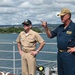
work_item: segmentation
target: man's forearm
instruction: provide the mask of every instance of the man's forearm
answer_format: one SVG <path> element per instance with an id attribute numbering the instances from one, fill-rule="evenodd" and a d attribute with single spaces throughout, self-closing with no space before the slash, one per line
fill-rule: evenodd
<path id="1" fill-rule="evenodd" d="M 39 47 L 36 51 L 38 52 L 42 49 L 45 44 L 45 42 L 42 42 Z"/>
<path id="2" fill-rule="evenodd" d="M 46 33 L 49 39 L 50 38 L 52 37 L 51 32 L 48 27 L 44 27 Z"/>
<path id="3" fill-rule="evenodd" d="M 21 51 L 21 44 L 19 43 L 17 43 L 18 47 L 18 50 Z"/>

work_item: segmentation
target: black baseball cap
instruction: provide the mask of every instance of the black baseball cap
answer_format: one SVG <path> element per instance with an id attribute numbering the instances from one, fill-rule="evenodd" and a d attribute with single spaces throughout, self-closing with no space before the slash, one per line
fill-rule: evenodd
<path id="1" fill-rule="evenodd" d="M 21 24 L 26 25 L 32 25 L 32 22 L 28 19 L 26 20 Z"/>

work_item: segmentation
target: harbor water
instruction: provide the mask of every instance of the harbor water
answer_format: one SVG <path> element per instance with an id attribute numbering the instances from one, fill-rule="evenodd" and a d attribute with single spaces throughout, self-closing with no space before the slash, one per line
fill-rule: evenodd
<path id="1" fill-rule="evenodd" d="M 0 59 L 12 59 L 13 57 L 13 53 L 11 52 L 13 47 L 11 44 L 0 44 Z M 7 43 L 11 43 L 16 42 L 16 37 L 17 39 L 18 34 L 14 33 L 12 34 L 0 34 L 0 43 L 3 42 Z M 40 52 L 36 57 L 36 59 L 42 60 L 40 59 L 45 60 L 49 60 L 56 61 L 57 59 L 57 54 L 51 54 L 49 53 L 45 54 L 47 53 L 42 53 Z M 55 52 L 57 52 L 57 45 L 56 44 L 54 45 L 50 44 L 46 44 L 42 50 L 41 51 Z M 0 67 L 3 67 L 1 66 L 6 67 L 11 67 L 12 69 L 13 65 L 12 66 L 13 62 L 10 60 L 11 61 L 5 60 L 0 60 Z M 57 42 L 56 39 L 57 38 L 49 39 L 46 34 L 39 34 L 42 36 L 46 43 L 56 43 Z M 15 63 L 16 68 L 21 67 L 21 60 L 17 60 Z M 20 57 L 19 52 L 16 52 L 15 55 L 16 60 L 17 59 L 21 59 L 21 55 Z M 45 62 L 44 61 L 38 62 L 40 61 L 37 61 L 37 65 L 45 64 Z M 8 70 L 7 70 L 0 68 L 0 71 L 10 71 Z M 17 46 L 15 43 L 15 50 L 18 51 Z M 52 63 L 51 63 L 50 62 L 51 66 L 55 65 Z M 37 48 L 36 49 L 38 48 L 39 44 L 37 44 Z M 3 50 L 5 51 L 7 52 L 3 52 Z"/>

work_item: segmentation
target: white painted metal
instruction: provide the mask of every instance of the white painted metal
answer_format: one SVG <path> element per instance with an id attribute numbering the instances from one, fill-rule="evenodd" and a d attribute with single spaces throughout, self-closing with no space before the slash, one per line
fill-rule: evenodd
<path id="1" fill-rule="evenodd" d="M 0 45 L 7 44 L 12 44 L 13 45 L 13 49 L 12 50 L 14 51 L 4 50 L 0 50 L 0 52 L 7 52 L 5 53 L 10 52 L 14 53 L 13 54 L 13 59 L 6 59 L 0 58 L 0 62 L 2 60 L 3 61 L 7 60 L 8 61 L 12 61 L 13 62 L 12 66 L 13 64 L 13 68 L 9 67 L 0 66 L 0 69 L 9 69 L 7 70 L 12 69 L 13 73 L 17 75 L 19 74 L 20 73 L 18 73 L 20 69 L 21 71 L 21 67 L 17 68 L 15 66 L 15 61 L 18 60 L 22 60 L 20 59 L 16 59 L 15 57 L 15 53 L 19 51 L 17 51 L 15 50 L 15 46 L 16 42 L 0 42 Z M 56 63 L 57 63 L 56 59 L 55 61 L 45 60 L 38 59 L 36 60 L 42 62 L 40 61 L 45 62 L 46 62 L 46 65 L 48 66 L 51 62 Z M 40 53 L 49 53 L 56 54 L 57 52 L 44 51 L 40 51 Z M 49 75 L 49 73 L 50 69 L 47 67 L 45 69 L 45 75 Z M 47 44 L 51 44 L 56 45 L 56 43 L 45 43 Z M 37 73 L 38 75 L 40 74 L 38 73 Z M 17 74 L 16 73 L 17 70 Z M 55 66 L 56 66 L 56 65 L 55 64 Z M 50 66 L 49 65 L 49 67 L 50 67 Z M 47 74 L 47 72 L 48 72 L 48 73 Z"/>

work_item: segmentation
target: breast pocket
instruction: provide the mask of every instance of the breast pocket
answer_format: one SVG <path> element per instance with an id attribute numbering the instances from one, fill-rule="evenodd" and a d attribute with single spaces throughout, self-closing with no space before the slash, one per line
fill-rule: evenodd
<path id="1" fill-rule="evenodd" d="M 70 35 L 68 36 L 72 35 L 72 31 L 66 31 L 66 35 Z"/>
<path id="2" fill-rule="evenodd" d="M 35 41 L 35 39 L 30 39 L 29 41 L 30 43 L 34 43 Z"/>
<path id="3" fill-rule="evenodd" d="M 33 45 L 37 43 L 36 42 L 35 38 L 32 38 L 28 39 L 28 41 L 30 46 L 35 46 Z"/>
<path id="4" fill-rule="evenodd" d="M 23 42 L 24 40 L 23 36 L 22 38 L 21 36 L 20 41 Z"/>

